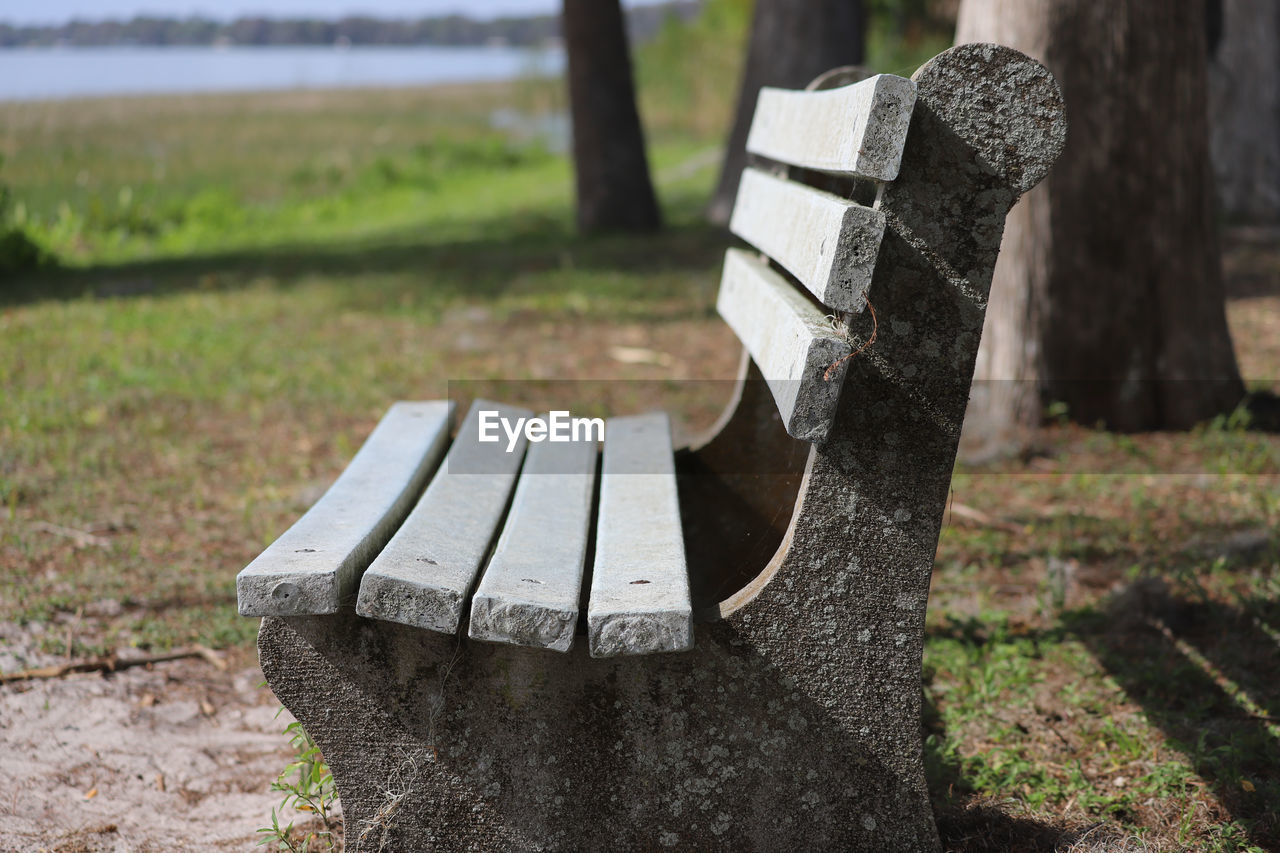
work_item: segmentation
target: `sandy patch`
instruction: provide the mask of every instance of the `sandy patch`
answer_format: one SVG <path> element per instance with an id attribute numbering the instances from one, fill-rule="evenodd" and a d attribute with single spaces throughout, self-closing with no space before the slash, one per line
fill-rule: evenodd
<path id="1" fill-rule="evenodd" d="M 275 716 L 279 707 L 256 666 L 221 673 L 201 660 L 161 664 L 107 675 L 89 674 L 0 687 L 0 851 L 86 851 L 250 850 L 256 846 L 255 830 L 269 821 L 270 810 L 281 798 L 268 788 L 290 757 L 287 740 L 281 733 L 289 715 Z"/>

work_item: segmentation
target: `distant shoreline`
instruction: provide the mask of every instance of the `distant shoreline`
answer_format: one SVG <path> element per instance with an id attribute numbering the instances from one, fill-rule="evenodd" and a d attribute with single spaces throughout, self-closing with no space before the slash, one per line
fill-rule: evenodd
<path id="1" fill-rule="evenodd" d="M 353 52 L 438 51 L 504 51 L 508 50 L 535 53 L 541 51 L 557 51 L 563 49 L 557 40 L 537 45 L 504 45 L 500 44 L 462 45 L 411 44 L 407 45 L 287 44 L 272 45 L 240 44 L 211 44 L 177 45 L 141 44 L 76 45 L 67 44 L 43 45 L 0 46 L 0 55 L 30 53 L 78 53 L 128 51 L 156 51 L 241 52 L 249 53 L 264 51 Z"/>
<path id="2" fill-rule="evenodd" d="M 17 25 L 0 21 L 0 49 L 32 47 L 140 47 L 299 46 L 498 47 L 533 48 L 559 42 L 560 34 L 558 14 L 480 19 L 456 14 L 416 19 L 391 19 L 352 15 L 335 20 L 315 18 L 272 18 L 246 15 L 227 22 L 204 17 L 181 18 L 138 16 L 131 19 L 75 20 L 59 25 Z M 703 0 L 663 0 L 627 9 L 628 28 L 633 41 L 643 41 L 655 35 L 671 15 L 686 21 L 699 13 Z"/>
<path id="3" fill-rule="evenodd" d="M 563 50 L 489 46 L 358 46 L 348 47 L 291 45 L 283 46 L 121 46 L 0 49 L 0 103 L 147 96 L 183 96 L 201 94 L 429 87 L 438 85 L 487 83 L 560 75 L 565 61 Z"/>
<path id="4" fill-rule="evenodd" d="M 0 96 L 0 113 L 9 110 L 42 106 L 107 105 L 115 101 L 138 102 L 152 101 L 158 104 L 179 104 L 193 99 L 224 100 L 240 99 L 267 100 L 274 98 L 309 98 L 322 101 L 343 96 L 357 97 L 362 96 L 430 94 L 444 96 L 477 95 L 502 91 L 521 82 L 521 77 L 489 80 L 413 83 L 398 85 L 363 85 L 297 88 L 293 89 L 273 88 L 199 91 L 181 91 L 79 95 L 51 98 L 10 99 Z"/>

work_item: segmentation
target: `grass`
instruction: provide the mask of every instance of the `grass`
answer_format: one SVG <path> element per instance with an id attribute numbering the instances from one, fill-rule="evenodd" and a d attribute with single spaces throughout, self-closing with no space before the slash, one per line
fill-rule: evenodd
<path id="1" fill-rule="evenodd" d="M 978 799 L 995 798 L 1021 814 L 1047 815 L 1121 829 L 1154 850 L 1272 850 L 1279 841 L 1280 685 L 1275 684 L 1280 548 L 1274 533 L 1280 520 L 1279 444 L 1274 437 L 1217 428 L 1186 435 L 1114 436 L 1062 426 L 1047 433 L 1041 455 L 990 469 L 961 470 L 953 481 L 954 501 L 998 513 L 1000 524 L 951 523 L 943 533 L 930 612 L 926 662 L 932 790 L 943 814 Z"/>
<path id="2" fill-rule="evenodd" d="M 491 127 L 492 110 L 507 107 L 534 114 L 563 106 L 557 88 L 539 82 L 417 91 L 272 94 L 0 105 L 1 177 L 23 230 L 60 259 L 61 267 L 0 278 L 0 635 L 21 639 L 4 651 L 18 660 L 200 642 L 249 655 L 257 623 L 235 615 L 233 574 L 290 523 L 340 470 L 391 399 L 443 397 L 448 380 L 729 378 L 738 348 L 711 310 L 724 236 L 700 224 L 699 211 L 716 175 L 705 157 L 728 119 L 699 105 L 732 101 L 733 57 L 705 56 L 720 83 L 681 102 L 647 101 L 655 168 L 670 228 L 650 237 L 580 240 L 573 235 L 569 165 L 541 139 L 516 139 Z M 926 647 L 927 750 L 931 787 L 947 845 L 956 850 L 1280 850 L 1280 712 L 1277 524 L 1280 520 L 1280 442 L 1225 421 L 1185 435 L 1114 436 L 1064 425 L 1048 429 L 1037 452 L 982 468 L 960 468 L 953 483 L 955 502 L 979 510 L 979 520 L 953 512 L 939 548 Z M 1280 260 L 1273 246 L 1230 242 L 1226 268 L 1238 286 L 1228 311 L 1246 374 L 1264 384 L 1280 363 Z M 641 57 L 640 81 L 652 93 L 669 84 L 662 49 Z M 717 400 L 676 400 L 689 420 L 703 418 Z M 660 365 L 618 356 L 617 346 L 656 353 Z M 717 12 L 743 28 L 730 3 Z"/>

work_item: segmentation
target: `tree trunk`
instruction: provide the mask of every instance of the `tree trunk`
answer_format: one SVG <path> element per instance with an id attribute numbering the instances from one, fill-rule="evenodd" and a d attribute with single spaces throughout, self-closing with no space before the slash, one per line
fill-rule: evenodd
<path id="1" fill-rule="evenodd" d="M 646 159 L 644 136 L 637 108 L 626 31 L 619 0 L 563 0 L 563 28 L 567 54 L 576 183 L 578 228 L 584 233 L 611 230 L 647 231 L 659 228 L 661 220 Z"/>
<path id="2" fill-rule="evenodd" d="M 1066 149 L 1047 179 L 1020 202 L 1009 218 L 993 284 L 966 431 L 966 450 L 977 455 L 1006 447 L 1038 424 L 1045 402 L 1063 403 L 1072 420 L 1123 430 L 1185 428 L 1233 408 L 1244 394 L 1227 326 L 1215 223 L 1207 122 L 1207 51 L 1203 0 L 963 0 L 958 23 L 957 42 L 992 41 L 1014 46 L 1047 64 L 1063 86 L 1070 126 Z"/>
<path id="3" fill-rule="evenodd" d="M 1221 209 L 1230 219 L 1258 223 L 1280 221 L 1280 4 L 1273 0 L 1216 0 L 1221 4 L 1222 37 L 1213 53 L 1209 74 L 1211 147 Z"/>
<path id="4" fill-rule="evenodd" d="M 708 209 L 708 218 L 714 223 L 722 225 L 728 222 L 746 159 L 745 144 L 760 87 L 767 86 L 801 89 L 821 73 L 834 67 L 860 64 L 864 57 L 865 14 L 862 0 L 756 0 L 747 56 L 735 116 L 718 185 Z"/>

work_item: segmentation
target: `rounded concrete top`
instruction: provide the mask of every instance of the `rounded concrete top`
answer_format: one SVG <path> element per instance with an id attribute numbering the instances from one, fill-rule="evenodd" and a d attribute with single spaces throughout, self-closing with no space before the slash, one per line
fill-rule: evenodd
<path id="1" fill-rule="evenodd" d="M 1002 45 L 974 43 L 954 47 L 933 58 L 915 73 L 921 99 L 916 108 L 925 107 L 946 116 L 949 125 L 975 152 L 979 161 L 1008 182 L 1021 195 L 1043 179 L 1065 145 L 1067 125 L 1063 95 L 1056 79 L 1044 65 L 1016 50 Z"/>

